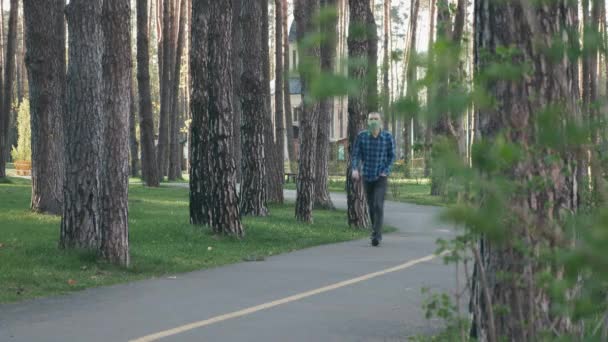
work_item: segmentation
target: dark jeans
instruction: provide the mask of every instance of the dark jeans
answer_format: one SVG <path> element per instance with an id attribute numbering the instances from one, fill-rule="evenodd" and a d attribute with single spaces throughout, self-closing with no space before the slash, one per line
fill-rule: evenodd
<path id="1" fill-rule="evenodd" d="M 369 182 L 364 180 L 364 185 L 367 197 L 367 200 L 372 227 L 373 228 L 371 238 L 380 241 L 382 240 L 382 234 L 383 216 L 385 195 L 387 186 L 387 177 L 380 177 L 379 179 Z"/>

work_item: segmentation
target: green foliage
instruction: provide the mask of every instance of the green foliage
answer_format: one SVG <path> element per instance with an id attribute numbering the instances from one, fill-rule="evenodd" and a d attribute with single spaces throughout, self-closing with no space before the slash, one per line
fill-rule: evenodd
<path id="1" fill-rule="evenodd" d="M 24 99 L 18 109 L 17 119 L 18 135 L 18 139 L 17 146 L 12 148 L 11 155 L 14 161 L 31 161 L 31 133 L 30 108 L 28 99 Z"/>

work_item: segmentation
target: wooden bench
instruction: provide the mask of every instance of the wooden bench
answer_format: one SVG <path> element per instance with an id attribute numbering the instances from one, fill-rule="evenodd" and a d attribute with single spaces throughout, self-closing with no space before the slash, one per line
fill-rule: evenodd
<path id="1" fill-rule="evenodd" d="M 291 179 L 292 180 L 294 184 L 296 182 L 296 178 L 297 174 L 295 173 L 285 173 L 286 183 L 289 183 Z"/>

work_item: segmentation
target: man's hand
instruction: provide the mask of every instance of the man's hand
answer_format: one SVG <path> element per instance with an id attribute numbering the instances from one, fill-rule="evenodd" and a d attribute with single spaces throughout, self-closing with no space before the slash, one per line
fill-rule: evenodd
<path id="1" fill-rule="evenodd" d="M 382 177 L 386 178 L 387 176 L 383 171 L 381 174 L 380 172 L 380 177 Z"/>
<path id="2" fill-rule="evenodd" d="M 355 169 L 352 173 L 352 179 L 356 181 L 358 181 L 360 177 L 359 172 L 356 170 Z"/>

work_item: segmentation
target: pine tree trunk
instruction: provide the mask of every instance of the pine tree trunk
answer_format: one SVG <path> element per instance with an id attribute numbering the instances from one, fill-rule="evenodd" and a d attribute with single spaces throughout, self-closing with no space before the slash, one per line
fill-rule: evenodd
<path id="1" fill-rule="evenodd" d="M 295 165 L 297 157 L 295 150 L 295 144 L 293 126 L 293 118 L 290 87 L 290 71 L 291 73 L 289 52 L 290 50 L 289 38 L 288 21 L 288 5 L 287 0 L 283 0 L 283 25 L 284 57 L 283 65 L 284 71 L 284 81 L 283 86 L 284 92 L 285 124 L 286 130 L 287 150 L 290 168 L 290 172 L 294 172 L 293 165 Z"/>
<path id="2" fill-rule="evenodd" d="M 383 121 L 385 130 L 389 130 L 389 123 L 391 119 L 390 106 L 389 74 L 390 67 L 389 50 L 389 28 L 390 12 L 391 0 L 384 0 L 384 13 L 383 17 L 384 25 L 383 57 L 383 63 L 382 67 L 383 77 L 382 100 Z"/>
<path id="3" fill-rule="evenodd" d="M 347 188 L 348 222 L 351 227 L 362 228 L 367 228 L 370 224 L 366 199 L 361 180 L 356 181 L 352 180 L 352 147 L 359 132 L 366 127 L 366 122 L 369 111 L 370 88 L 375 87 L 367 77 L 373 67 L 369 64 L 373 63 L 369 59 L 366 64 L 350 64 L 348 68 L 349 78 L 360 80 L 362 84 L 357 93 L 349 95 L 348 102 L 348 142 L 349 140 L 347 179 L 346 183 Z M 372 34 L 366 30 L 362 33 L 357 34 L 361 27 L 368 27 L 369 19 L 372 14 L 367 0 L 349 0 L 350 12 L 349 34 L 347 43 L 348 47 L 348 58 L 353 59 L 363 59 L 369 56 L 370 46 L 368 36 Z"/>
<path id="4" fill-rule="evenodd" d="M 406 79 L 407 83 L 405 97 L 413 103 L 417 102 L 418 96 L 416 85 L 417 77 L 417 63 L 416 58 L 417 52 L 417 48 L 416 44 L 417 40 L 418 16 L 419 6 L 419 0 L 414 0 L 412 4 L 410 18 L 410 41 L 408 42 L 409 50 L 408 48 L 409 55 L 407 59 L 406 74 Z M 404 119 L 403 140 L 404 138 L 404 149 L 403 153 L 405 161 L 406 169 L 409 171 L 412 164 L 413 155 L 411 154 L 412 148 L 411 126 L 415 113 L 407 113 Z M 405 172 L 409 175 L 409 172 Z"/>
<path id="5" fill-rule="evenodd" d="M 148 11 L 147 0 L 137 0 L 137 77 L 139 101 L 140 125 L 140 138 L 142 149 L 142 178 L 147 186 L 151 187 L 155 187 L 159 186 L 159 172 L 156 151 L 154 144 L 154 126 L 152 110 L 149 63 L 149 40 Z"/>
<path id="6" fill-rule="evenodd" d="M 242 115 L 241 100 L 240 96 L 241 92 L 240 79 L 242 72 L 243 65 L 242 60 L 243 32 L 239 18 L 243 0 L 234 0 L 233 7 L 232 50 L 233 48 L 233 78 L 236 82 L 233 82 L 233 104 L 234 108 L 233 129 L 234 134 L 233 139 L 232 153 L 235 159 L 237 178 L 237 183 L 242 183 L 242 154 L 241 139 L 242 135 L 241 130 Z"/>
<path id="7" fill-rule="evenodd" d="M 6 163 L 9 153 L 11 145 L 9 135 L 10 131 L 11 113 L 13 93 L 13 85 L 15 77 L 15 68 L 16 36 L 17 30 L 18 0 L 10 0 L 10 10 L 8 28 L 8 39 L 7 43 L 4 73 L 4 77 L 2 102 L 0 106 L 0 177 L 6 177 Z"/>
<path id="8" fill-rule="evenodd" d="M 265 80 L 264 86 L 265 88 L 264 95 L 266 106 L 265 146 L 265 153 L 267 168 L 267 182 L 267 196 L 269 203 L 283 203 L 283 173 L 279 174 L 279 164 L 284 163 L 279 158 L 276 146 L 274 124 L 277 124 L 273 119 L 273 112 L 271 108 L 270 80 L 271 62 L 269 43 L 269 15 L 268 10 L 269 4 L 268 0 L 262 0 L 262 5 L 264 9 L 262 15 L 263 27 L 262 36 L 263 58 L 262 60 Z"/>
<path id="9" fill-rule="evenodd" d="M 180 0 L 179 20 L 177 38 L 174 66 L 174 76 L 172 82 L 172 99 L 171 103 L 172 107 L 171 115 L 170 136 L 169 174 L 168 176 L 169 180 L 182 179 L 181 161 L 180 131 L 183 122 L 180 118 L 179 93 L 181 77 L 182 58 L 184 47 L 185 33 L 186 27 L 185 25 L 187 13 L 186 0 Z"/>
<path id="10" fill-rule="evenodd" d="M 424 165 L 424 177 L 428 179 L 431 175 L 431 167 L 432 131 L 432 123 L 431 119 L 427 117 L 425 130 L 424 143 L 425 154 L 424 156 L 425 160 Z M 430 0 L 430 15 L 429 38 L 429 43 L 428 47 L 429 55 L 429 63 L 432 63 L 434 56 L 433 52 L 434 38 L 435 23 L 436 13 L 436 0 Z M 427 104 L 432 102 L 432 94 L 429 88 L 427 88 Z M 430 64 L 429 67 L 430 70 Z"/>
<path id="11" fill-rule="evenodd" d="M 265 90 L 264 83 L 264 71 L 259 68 L 262 63 L 263 50 L 262 46 L 263 12 L 268 9 L 263 7 L 263 1 L 243 1 L 240 19 L 243 31 L 247 33 L 251 39 L 243 40 L 243 72 L 240 78 L 242 92 L 241 96 L 243 116 L 242 173 L 243 177 L 240 192 L 240 209 L 242 215 L 264 216 L 268 215 L 266 187 L 267 178 L 266 167 L 266 157 L 265 153 L 268 146 L 264 144 L 265 132 L 265 113 L 266 107 L 264 94 Z"/>
<path id="12" fill-rule="evenodd" d="M 65 111 L 66 53 L 65 45 L 66 35 L 64 16 L 65 2 L 61 0 L 24 0 L 24 18 L 25 22 L 27 53 L 26 62 L 29 74 L 29 88 L 32 142 L 32 190 L 31 207 L 34 211 L 60 215 L 62 207 L 63 195 L 63 182 L 65 170 L 63 118 Z"/>
<path id="13" fill-rule="evenodd" d="M 191 103 L 190 101 L 192 119 L 190 137 L 191 135 L 191 150 L 189 175 L 190 199 L 189 203 L 190 217 L 190 223 L 198 225 L 211 225 L 212 210 L 211 193 L 212 189 L 211 172 L 211 157 L 209 115 L 209 96 L 208 89 L 211 85 L 208 75 L 210 71 L 209 58 L 209 33 L 210 19 L 209 6 L 210 0 L 192 1 L 192 13 L 190 54 L 191 92 Z"/>
<path id="14" fill-rule="evenodd" d="M 368 112 L 377 112 L 379 109 L 378 82 L 378 41 L 377 26 L 374 17 L 373 10 L 374 6 L 372 5 L 369 10 L 367 16 L 367 22 L 368 58 L 368 97 L 367 108 Z"/>
<path id="15" fill-rule="evenodd" d="M 315 196 L 316 151 L 318 128 L 319 106 L 315 99 L 311 98 L 310 90 L 311 76 L 318 72 L 320 67 L 320 49 L 318 44 L 311 43 L 304 47 L 303 41 L 309 35 L 318 34 L 319 28 L 314 24 L 313 17 L 319 13 L 319 0 L 296 0 L 294 14 L 297 27 L 299 61 L 299 70 L 302 88 L 302 115 L 300 121 L 300 140 L 299 163 L 297 181 L 297 190 L 295 216 L 298 221 L 312 223 L 313 219 L 312 212 Z"/>
<path id="16" fill-rule="evenodd" d="M 174 14 L 172 2 L 177 0 L 164 0 L 163 9 L 162 65 L 158 67 L 162 69 L 162 77 L 160 81 L 161 102 L 158 139 L 157 152 L 159 175 L 161 179 L 168 174 L 169 158 L 169 147 L 170 125 L 172 105 L 172 85 L 174 66 L 174 53 L 173 34 Z"/>
<path id="17" fill-rule="evenodd" d="M 570 225 L 565 221 L 576 209 L 576 177 L 575 154 L 567 149 L 554 150 L 548 146 L 538 147 L 538 115 L 550 110 L 556 136 L 564 136 L 567 126 L 559 123 L 571 122 L 581 115 L 578 106 L 578 87 L 574 80 L 578 67 L 566 54 L 575 42 L 563 40 L 566 46 L 561 56 L 554 55 L 546 45 L 556 37 L 572 37 L 577 9 L 576 5 L 567 0 L 548 3 L 539 8 L 528 2 L 496 2 L 492 0 L 480 0 L 475 3 L 475 62 L 478 73 L 496 63 L 490 56 L 495 56 L 503 45 L 513 47 L 515 52 L 509 60 L 518 65 L 527 65 L 526 78 L 490 80 L 481 85 L 493 98 L 495 105 L 479 111 L 482 137 L 492 145 L 502 131 L 506 144 L 518 144 L 522 153 L 512 166 L 488 175 L 490 183 L 495 176 L 512 183 L 518 190 L 510 194 L 502 217 L 497 217 L 496 221 L 509 236 L 500 242 L 486 236 L 475 251 L 477 261 L 473 283 L 472 301 L 475 315 L 473 333 L 480 340 L 534 341 L 548 333 L 562 334 L 570 332 L 576 326 L 560 313 L 551 298 L 536 275 L 542 272 L 550 272 L 546 275 L 559 281 L 561 270 L 546 265 L 539 257 L 539 251 L 553 253 L 555 247 L 566 248 L 570 245 Z M 546 185 L 530 189 L 529 179 L 534 179 Z"/>
<path id="18" fill-rule="evenodd" d="M 329 190 L 329 172 L 330 133 L 331 115 L 334 105 L 334 97 L 321 99 L 317 137 L 316 158 L 315 193 L 314 208 L 335 209 L 331 200 Z M 328 74 L 333 74 L 335 66 L 337 18 L 327 18 L 321 23 L 324 36 L 320 47 L 321 68 L 322 72 Z M 323 10 L 335 10 L 336 4 L 336 0 L 322 0 Z"/>
<path id="19" fill-rule="evenodd" d="M 232 101 L 232 52 L 231 48 L 232 16 L 232 0 L 211 2 L 209 9 L 211 16 L 209 28 L 209 61 L 208 70 L 209 85 L 208 89 L 209 95 L 209 121 L 210 131 L 212 180 L 211 195 L 213 206 L 211 224 L 213 231 L 217 233 L 233 235 L 239 237 L 244 235 L 244 230 L 241 224 L 236 187 L 236 173 L 235 162 L 231 154 L 233 106 Z M 219 46 L 224 47 L 218 50 Z"/>
<path id="20" fill-rule="evenodd" d="M 129 127 L 130 167 L 130 173 L 133 178 L 139 176 L 140 170 L 139 147 L 139 143 L 137 139 L 136 131 L 137 123 L 137 100 L 135 80 L 132 80 L 130 87 L 130 104 L 129 123 Z"/>
<path id="21" fill-rule="evenodd" d="M 71 0 L 66 10 L 69 35 L 69 50 L 67 76 L 67 108 L 65 120 L 66 168 L 64 183 L 64 195 L 60 242 L 61 248 L 81 248 L 97 250 L 101 240 L 101 203 L 100 182 L 102 161 L 104 109 L 102 67 L 103 45 L 103 33 L 101 20 L 102 0 Z"/>
<path id="22" fill-rule="evenodd" d="M 103 6 L 103 13 L 102 17 L 104 45 L 103 63 L 104 107 L 105 113 L 103 135 L 103 154 L 101 178 L 102 199 L 101 238 L 101 255 L 111 263 L 128 267 L 130 262 L 129 251 L 128 204 L 129 162 L 129 117 L 131 98 L 132 59 L 131 54 L 131 0 L 105 0 Z"/>
<path id="23" fill-rule="evenodd" d="M 276 34 L 275 39 L 275 135 L 276 139 L 275 143 L 276 163 L 276 176 L 275 181 L 281 184 L 280 188 L 281 194 L 280 193 L 279 203 L 283 203 L 283 186 L 285 170 L 285 121 L 284 98 L 290 95 L 284 91 L 284 83 L 285 81 L 283 63 L 284 58 L 283 54 L 289 54 L 289 51 L 283 52 L 283 13 L 285 10 L 283 7 L 283 0 L 275 0 L 275 30 Z"/>

